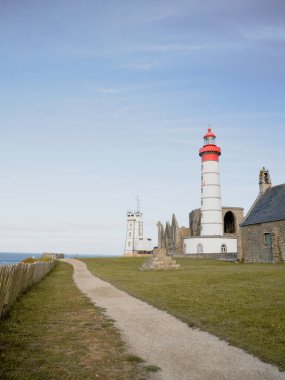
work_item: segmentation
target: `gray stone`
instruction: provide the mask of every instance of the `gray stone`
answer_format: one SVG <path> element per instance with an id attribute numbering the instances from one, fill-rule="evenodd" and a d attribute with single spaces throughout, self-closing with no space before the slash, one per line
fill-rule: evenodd
<path id="1" fill-rule="evenodd" d="M 154 270 L 162 269 L 166 270 L 175 269 L 180 269 L 180 265 L 176 263 L 176 261 L 171 257 L 166 255 L 166 249 L 164 248 L 160 248 L 155 250 L 153 254 L 147 259 L 141 267 L 140 269 L 141 271 Z"/>

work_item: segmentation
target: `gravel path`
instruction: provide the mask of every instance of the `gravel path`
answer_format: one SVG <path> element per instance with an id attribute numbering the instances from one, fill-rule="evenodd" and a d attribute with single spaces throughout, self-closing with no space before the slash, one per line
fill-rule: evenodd
<path id="1" fill-rule="evenodd" d="M 189 328 L 186 324 L 165 312 L 157 309 L 117 289 L 108 283 L 97 278 L 90 273 L 84 263 L 73 259 L 63 260 L 74 266 L 74 280 L 80 290 L 84 293 L 97 305 L 106 309 L 106 314 L 116 321 L 115 325 L 120 329 L 123 339 L 128 345 L 130 352 L 143 358 L 149 364 L 158 366 L 162 369 L 150 378 L 157 380 L 248 380 L 266 380 L 285 379 L 285 373 L 280 373 L 276 367 L 265 363 L 237 348 L 231 346 L 214 336 L 196 329 Z"/>

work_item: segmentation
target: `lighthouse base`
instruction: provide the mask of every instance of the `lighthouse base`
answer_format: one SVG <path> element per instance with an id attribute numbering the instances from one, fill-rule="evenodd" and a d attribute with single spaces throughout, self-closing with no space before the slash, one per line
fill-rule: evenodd
<path id="1" fill-rule="evenodd" d="M 205 256 L 210 257 L 212 256 L 216 257 L 216 255 L 228 256 L 233 258 L 237 256 L 237 238 L 227 238 L 221 237 L 205 236 L 203 237 L 196 237 L 184 239 L 184 254 L 189 255 Z"/>

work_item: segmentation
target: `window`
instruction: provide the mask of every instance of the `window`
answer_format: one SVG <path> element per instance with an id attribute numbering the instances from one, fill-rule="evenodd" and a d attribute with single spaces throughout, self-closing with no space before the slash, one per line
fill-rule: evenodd
<path id="1" fill-rule="evenodd" d="M 270 233 L 264 233 L 264 245 L 267 247 L 272 247 L 272 234 Z"/>
<path id="2" fill-rule="evenodd" d="M 139 236 L 143 236 L 143 222 L 139 222 Z"/>
<path id="3" fill-rule="evenodd" d="M 227 252 L 227 248 L 226 244 L 222 244 L 221 247 L 221 253 L 226 253 Z"/>
<path id="4" fill-rule="evenodd" d="M 215 137 L 211 136 L 206 136 L 208 137 L 204 138 L 204 144 L 206 145 L 210 144 L 208 145 L 211 145 L 215 144 Z"/>
<path id="5" fill-rule="evenodd" d="M 203 246 L 200 242 L 197 246 L 197 251 L 198 255 L 199 253 L 203 253 Z"/>
<path id="6" fill-rule="evenodd" d="M 131 242 L 128 242 L 128 247 L 132 246 L 131 245 Z"/>
<path id="7" fill-rule="evenodd" d="M 129 236 L 130 238 L 132 234 L 130 233 L 132 232 L 129 232 Z"/>

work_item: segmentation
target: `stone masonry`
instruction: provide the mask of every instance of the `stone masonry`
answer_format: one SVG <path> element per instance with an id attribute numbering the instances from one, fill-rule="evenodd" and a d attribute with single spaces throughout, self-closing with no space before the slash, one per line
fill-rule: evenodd
<path id="1" fill-rule="evenodd" d="M 241 230 L 243 259 L 246 261 L 257 262 L 281 262 L 285 261 L 285 222 L 284 220 L 278 221 L 245 226 Z M 272 238 L 272 245 L 267 245 L 265 239 L 265 234 L 271 234 Z"/>
<path id="2" fill-rule="evenodd" d="M 189 237 L 189 228 L 179 227 L 175 214 L 173 214 L 171 222 L 166 222 L 165 228 L 161 222 L 157 222 L 158 232 L 158 248 L 165 248 L 167 254 L 172 255 L 183 255 L 183 239 Z"/>
<path id="3" fill-rule="evenodd" d="M 222 207 L 223 226 L 224 236 L 227 237 L 233 237 L 237 236 L 240 232 L 240 224 L 243 219 L 243 208 L 237 207 Z M 189 230 L 190 232 L 189 237 L 195 237 L 200 236 L 201 222 L 201 209 L 196 209 L 191 211 L 189 215 Z"/>
<path id="4" fill-rule="evenodd" d="M 153 270 L 162 269 L 166 270 L 173 269 L 179 269 L 180 267 L 172 257 L 166 255 L 166 249 L 164 248 L 160 248 L 155 250 L 153 254 L 149 257 L 141 267 L 140 270 L 142 271 Z"/>

